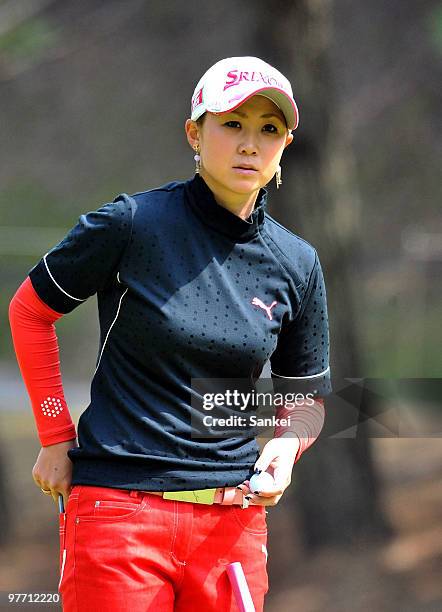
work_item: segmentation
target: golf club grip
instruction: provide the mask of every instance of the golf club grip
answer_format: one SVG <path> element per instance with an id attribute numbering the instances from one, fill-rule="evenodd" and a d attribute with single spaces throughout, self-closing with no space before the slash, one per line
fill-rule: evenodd
<path id="1" fill-rule="evenodd" d="M 238 607 L 239 607 L 240 612 L 256 612 L 242 566 L 240 562 L 234 562 L 227 565 L 226 569 Z"/>

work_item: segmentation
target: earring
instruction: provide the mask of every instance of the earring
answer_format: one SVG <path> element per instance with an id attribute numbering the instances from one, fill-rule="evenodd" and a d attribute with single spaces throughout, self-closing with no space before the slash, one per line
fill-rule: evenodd
<path id="1" fill-rule="evenodd" d="M 200 163 L 201 159 L 200 153 L 200 149 L 198 144 L 197 144 L 193 147 L 196 153 L 194 156 L 195 164 L 196 162 L 195 169 L 195 173 L 198 174 L 200 173 L 201 165 Z"/>
<path id="2" fill-rule="evenodd" d="M 275 174 L 277 190 L 278 189 L 282 183 L 281 171 L 281 167 L 279 164 Z"/>

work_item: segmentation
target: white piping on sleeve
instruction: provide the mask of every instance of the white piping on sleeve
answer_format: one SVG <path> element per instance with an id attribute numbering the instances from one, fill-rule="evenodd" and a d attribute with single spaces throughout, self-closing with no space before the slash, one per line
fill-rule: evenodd
<path id="1" fill-rule="evenodd" d="M 128 289 L 127 287 L 126 289 L 120 298 L 118 307 L 117 312 L 113 321 L 108 331 L 104 342 L 102 348 L 97 366 L 94 372 L 94 373 L 93 377 L 97 371 L 100 364 L 102 355 L 108 338 L 111 330 L 116 321 L 118 317 L 123 297 L 127 293 Z"/>
<path id="2" fill-rule="evenodd" d="M 271 370 L 271 374 L 275 374 L 274 375 L 282 378 L 303 380 L 304 379 L 315 378 L 326 375 L 330 369 L 330 365 L 326 370 L 317 374 L 309 376 L 298 377 L 294 376 L 284 376 L 276 373 Z"/>
<path id="3" fill-rule="evenodd" d="M 76 298 L 65 291 L 57 282 L 54 278 L 50 271 L 46 260 L 46 256 L 47 256 L 49 252 L 44 255 L 43 259 L 48 273 L 50 277 L 59 290 L 71 299 L 82 302 L 82 301 L 86 301 L 87 298 L 85 299 Z"/>

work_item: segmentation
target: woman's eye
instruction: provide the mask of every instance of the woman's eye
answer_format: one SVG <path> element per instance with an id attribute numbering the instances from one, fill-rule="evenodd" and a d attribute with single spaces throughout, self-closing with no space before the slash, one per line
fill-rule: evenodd
<path id="1" fill-rule="evenodd" d="M 233 121 L 229 121 L 224 124 L 225 125 L 229 127 L 240 127 L 240 123 L 237 121 L 231 120 Z"/>
<path id="2" fill-rule="evenodd" d="M 266 124 L 263 129 L 272 133 L 277 133 L 278 131 L 277 127 L 272 124 Z"/>

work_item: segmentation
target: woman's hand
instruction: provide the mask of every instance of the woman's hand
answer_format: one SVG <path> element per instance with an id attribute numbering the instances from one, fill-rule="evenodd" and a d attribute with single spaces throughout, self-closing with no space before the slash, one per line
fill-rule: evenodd
<path id="1" fill-rule="evenodd" d="M 255 470 L 266 471 L 272 475 L 275 482 L 273 487 L 261 490 L 257 495 L 249 489 L 249 480 L 245 481 L 238 486 L 248 498 L 256 504 L 267 506 L 273 506 L 277 504 L 281 498 L 286 488 L 290 485 L 293 466 L 299 447 L 299 437 L 292 435 L 289 437 L 284 437 L 274 438 L 268 441 L 263 448 L 261 454 L 255 464 Z"/>
<path id="2" fill-rule="evenodd" d="M 78 446 L 76 438 L 68 441 L 55 444 L 41 448 L 35 464 L 32 471 L 33 478 L 36 485 L 45 491 L 49 491 L 55 503 L 58 503 L 58 495 L 60 492 L 63 496 L 65 508 L 71 491 L 72 471 L 73 464 L 67 455 L 67 451 Z"/>

